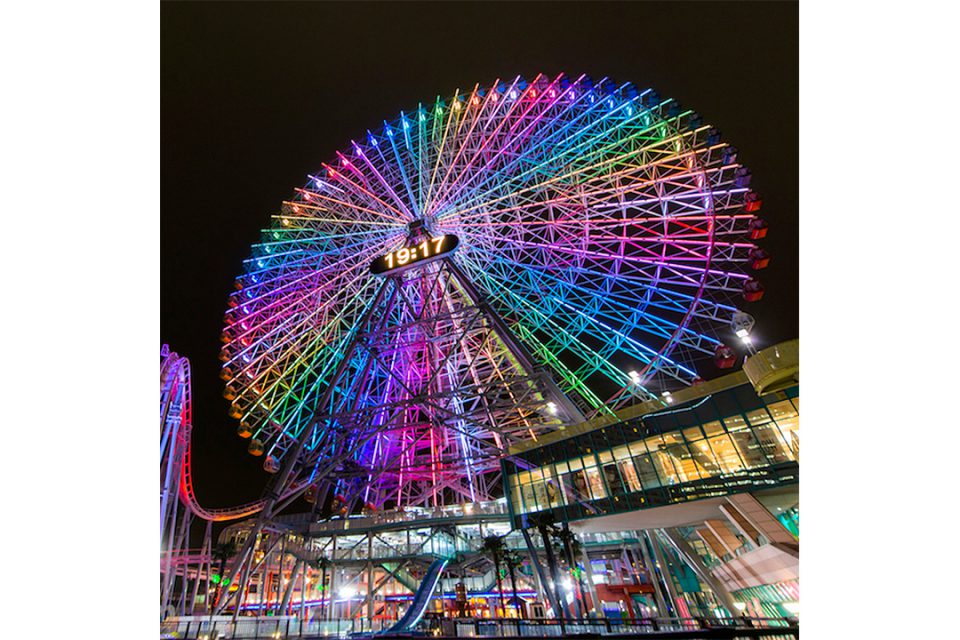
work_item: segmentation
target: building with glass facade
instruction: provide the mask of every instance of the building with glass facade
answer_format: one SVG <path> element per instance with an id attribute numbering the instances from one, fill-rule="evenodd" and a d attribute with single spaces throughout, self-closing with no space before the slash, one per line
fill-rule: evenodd
<path id="1" fill-rule="evenodd" d="M 546 514 L 557 522 L 565 522 L 589 544 L 591 535 L 618 534 L 642 547 L 636 554 L 646 567 L 655 566 L 653 584 L 679 614 L 704 587 L 718 603 L 757 615 L 795 616 L 799 594 L 799 388 L 798 341 L 769 348 L 749 358 L 743 370 L 637 406 L 612 419 L 593 421 L 512 449 L 503 466 L 512 526 L 523 529 Z"/>

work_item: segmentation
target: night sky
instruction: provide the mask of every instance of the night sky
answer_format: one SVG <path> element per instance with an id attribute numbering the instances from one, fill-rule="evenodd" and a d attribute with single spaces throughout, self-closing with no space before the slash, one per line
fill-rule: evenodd
<path id="1" fill-rule="evenodd" d="M 219 336 L 228 295 L 250 248 L 281 202 L 315 170 L 357 136 L 421 102 L 503 77 L 584 73 L 650 88 L 697 111 L 740 151 L 740 160 L 754 172 L 751 186 L 764 197 L 763 217 L 770 223 L 770 233 L 760 244 L 774 256 L 769 268 L 759 274 L 768 290 L 762 302 L 746 307 L 758 322 L 754 334 L 760 346 L 798 337 L 798 4 L 789 2 L 563 3 L 179 3 L 161 3 L 161 342 L 190 359 L 193 370 L 194 473 L 198 497 L 207 507 L 225 507 L 259 498 L 266 479 L 261 460 L 246 454 L 247 441 L 235 436 L 236 421 L 228 417 L 219 374 Z"/>

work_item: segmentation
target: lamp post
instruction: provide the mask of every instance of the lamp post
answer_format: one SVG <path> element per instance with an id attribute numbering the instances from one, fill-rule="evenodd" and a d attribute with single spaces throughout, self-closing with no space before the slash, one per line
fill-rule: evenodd
<path id="1" fill-rule="evenodd" d="M 745 345 L 749 355 L 754 355 L 756 351 L 751 338 L 750 334 L 755 323 L 754 318 L 745 312 L 738 311 L 733 314 L 730 327 L 735 334 Z"/>

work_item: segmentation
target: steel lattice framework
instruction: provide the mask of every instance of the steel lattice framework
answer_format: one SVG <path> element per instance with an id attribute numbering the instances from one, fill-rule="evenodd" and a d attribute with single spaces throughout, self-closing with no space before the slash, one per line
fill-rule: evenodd
<path id="1" fill-rule="evenodd" d="M 338 153 L 283 205 L 248 260 L 229 302 L 221 356 L 228 400 L 253 453 L 265 453 L 268 470 L 281 471 L 280 484 L 335 477 L 340 492 L 373 505 L 426 505 L 489 499 L 498 491 L 498 457 L 508 445 L 695 381 L 702 362 L 711 358 L 746 286 L 758 286 L 745 267 L 758 264 L 750 234 L 759 202 L 735 153 L 699 115 L 655 94 L 605 80 L 540 76 L 529 83 L 520 77 L 422 104 Z M 454 254 L 396 275 L 372 276 L 370 262 L 419 238 L 455 234 L 461 243 Z"/>

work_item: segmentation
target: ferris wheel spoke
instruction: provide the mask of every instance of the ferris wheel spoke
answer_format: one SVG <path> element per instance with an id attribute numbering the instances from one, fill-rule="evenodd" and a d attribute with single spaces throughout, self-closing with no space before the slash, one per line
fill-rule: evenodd
<path id="1" fill-rule="evenodd" d="M 558 103 L 564 92 L 556 92 L 557 94 L 548 105 L 527 122 L 525 128 L 518 132 L 512 128 L 499 153 L 488 161 L 485 165 L 465 182 L 459 185 L 461 190 L 471 188 L 482 188 L 488 184 L 495 185 L 500 183 L 504 175 L 515 178 L 510 172 L 519 167 L 530 154 L 545 151 L 548 155 L 567 141 L 556 139 L 569 132 L 579 121 L 585 121 L 588 127 L 601 127 L 601 120 L 589 120 L 593 106 L 587 108 L 549 133 L 542 133 L 537 137 L 533 136 L 535 126 L 543 123 L 543 119 L 551 107 Z M 528 115 L 535 106 L 542 106 L 536 101 L 529 98 L 535 98 L 537 89 L 544 91 L 555 90 L 554 83 L 546 87 L 538 86 L 539 76 L 521 95 L 517 102 L 523 102 L 529 105 L 524 117 Z M 509 158 L 512 147 L 534 138 L 534 143 L 517 154 L 500 169 L 493 170 L 494 163 L 503 158 Z M 590 90 L 575 99 L 580 103 L 587 99 L 586 95 L 593 95 Z M 470 183 L 477 178 L 483 178 L 482 182 L 475 187 L 470 187 Z M 583 135 L 583 130 L 575 133 Z M 519 124 L 524 124 L 522 117 Z M 598 104 L 595 99 L 592 105 Z M 484 197 L 488 192 L 478 197 Z"/>
<path id="2" fill-rule="evenodd" d="M 335 490 L 376 505 L 438 505 L 448 501 L 487 499 L 503 489 L 497 458 L 517 441 L 535 439 L 584 413 L 610 415 L 631 401 L 658 399 L 662 390 L 692 383 L 702 362 L 711 357 L 736 309 L 734 299 L 758 286 L 747 272 L 758 252 L 751 239 L 765 234 L 765 224 L 753 214 L 760 205 L 734 152 L 698 115 L 652 93 L 589 78 L 539 75 L 529 84 L 519 77 L 417 105 L 339 154 L 282 209 L 254 249 L 229 305 L 223 353 L 234 408 L 274 459 L 289 455 L 295 441 L 315 479 L 348 459 L 365 468 L 360 475 L 335 479 Z M 371 261 L 421 241 L 420 234 L 457 236 L 457 253 L 373 276 Z M 549 407 L 551 397 L 563 405 L 561 420 Z"/>
<path id="3" fill-rule="evenodd" d="M 683 339 L 690 333 L 695 339 L 690 342 L 701 352 L 708 353 L 705 349 L 699 347 L 702 341 L 702 335 L 685 327 L 680 323 L 666 320 L 647 309 L 653 308 L 669 313 L 684 315 L 691 314 L 702 316 L 702 312 L 693 312 L 697 309 L 699 298 L 659 287 L 653 282 L 632 280 L 633 287 L 642 291 L 642 295 L 628 296 L 626 288 L 620 293 L 587 287 L 579 282 L 566 282 L 550 271 L 531 267 L 526 280 L 520 272 L 504 280 L 525 286 L 514 286 L 514 291 L 532 298 L 541 296 L 543 291 L 572 292 L 569 297 L 578 299 L 582 308 L 601 316 L 605 313 L 599 303 L 611 307 L 611 312 L 622 314 L 614 316 L 619 323 L 661 338 L 671 338 L 679 333 L 678 339 Z M 705 316 L 714 321 L 727 321 L 734 308 L 726 306 L 726 317 Z M 601 284 L 609 284 L 613 279 L 609 275 L 600 277 Z M 581 269 L 573 269 L 578 275 L 591 274 Z M 558 306 L 565 303 L 561 298 L 553 297 Z M 713 338 L 712 344 L 718 342 Z"/>
<path id="4" fill-rule="evenodd" d="M 724 171 L 727 167 L 715 167 L 704 169 L 684 169 L 684 173 L 666 175 L 661 178 L 642 178 L 631 175 L 638 170 L 634 168 L 627 168 L 617 172 L 601 174 L 596 177 L 588 178 L 581 183 L 579 190 L 562 192 L 545 199 L 539 199 L 539 194 L 545 188 L 564 183 L 582 173 L 596 170 L 609 163 L 605 162 L 574 170 L 566 174 L 559 175 L 553 174 L 546 180 L 533 184 L 522 184 L 512 191 L 498 196 L 494 199 L 463 207 L 454 212 L 460 220 L 469 220 L 479 217 L 484 218 L 517 211 L 533 203 L 540 205 L 560 205 L 572 201 L 576 202 L 585 199 L 584 191 L 589 189 L 590 201 L 595 202 L 605 196 L 618 195 L 625 192 L 625 188 L 617 184 L 617 180 L 629 177 L 633 178 L 629 190 L 642 193 L 647 189 L 655 188 L 663 183 L 675 183 L 679 180 L 694 179 L 703 174 L 715 174 Z M 491 205 L 513 200 L 525 195 L 528 201 L 511 206 L 491 209 Z M 697 190 L 693 185 L 685 186 L 685 192 L 703 198 L 702 190 Z M 627 160 L 639 152 L 632 151 L 615 158 L 614 162 Z M 647 201 L 653 204 L 661 205 L 666 201 L 664 197 L 654 196 Z M 657 168 L 656 162 L 646 165 L 647 170 Z"/>
<path id="5" fill-rule="evenodd" d="M 669 262 L 657 254 L 653 257 L 647 258 L 636 256 L 621 255 L 605 251 L 593 250 L 558 244 L 553 244 L 549 248 L 556 253 L 582 258 L 594 258 L 602 264 L 608 264 L 613 261 L 631 264 L 659 267 L 671 272 L 677 276 L 676 284 L 681 283 L 688 286 L 701 287 L 703 280 L 702 276 L 707 274 L 723 276 L 734 279 L 745 280 L 749 277 L 743 273 L 728 271 L 714 270 L 706 266 Z M 532 257 L 542 255 L 536 251 L 544 246 L 540 243 L 513 238 L 509 241 L 514 246 L 532 250 L 525 255 Z M 542 264 L 551 264 L 541 257 L 538 262 Z M 695 274 L 700 274 L 701 278 L 696 278 Z"/>
<path id="6" fill-rule="evenodd" d="M 233 316 L 242 314 L 242 319 L 249 324 L 254 322 L 254 329 L 258 328 L 263 318 L 277 318 L 275 311 L 292 306 L 296 307 L 326 291 L 338 291 L 344 287 L 342 280 L 347 280 L 349 286 L 359 282 L 366 274 L 366 262 L 364 258 L 376 255 L 376 251 L 367 246 L 360 255 L 360 259 L 355 256 L 346 256 L 339 261 L 328 265 L 322 270 L 311 271 L 304 269 L 293 274 L 297 277 L 291 280 L 286 278 L 265 278 L 265 283 L 254 288 L 244 288 L 232 295 L 238 299 L 236 308 L 241 310 Z M 322 283 L 316 288 L 305 288 L 304 285 L 316 282 Z M 309 261 L 315 261 L 316 257 L 311 257 Z M 238 339 L 243 339 L 243 335 L 238 335 Z"/>
<path id="7" fill-rule="evenodd" d="M 367 155 L 355 141 L 351 140 L 351 144 L 354 150 L 354 157 L 359 157 L 371 172 L 372 171 L 378 183 L 385 192 L 388 197 L 402 210 L 401 214 L 401 218 L 408 219 L 413 219 L 414 215 L 412 211 L 397 193 L 391 184 L 374 164 Z M 350 168 L 366 181 L 366 176 L 360 171 L 355 162 L 350 163 Z M 338 154 L 342 162 L 349 162 L 342 154 Z"/>
<path id="8" fill-rule="evenodd" d="M 362 185 L 349 178 L 347 173 L 341 169 L 323 163 L 322 167 L 326 170 L 329 181 L 333 181 L 338 185 L 347 187 L 344 192 L 352 192 L 359 200 L 368 202 L 371 206 L 362 207 L 343 200 L 329 199 L 337 204 L 350 207 L 402 223 L 405 223 L 404 212 L 391 205 Z M 344 158 L 343 162 L 346 162 L 347 171 L 354 171 L 362 175 L 355 166 Z M 309 200 L 313 198 L 313 191 L 303 190 L 300 194 Z M 389 215 L 381 210 L 385 209 L 396 215 Z M 323 195 L 317 197 L 323 200 Z M 371 208 L 376 205 L 380 205 L 376 208 Z"/>
<path id="9" fill-rule="evenodd" d="M 544 343 L 554 353 L 569 351 L 577 355 L 581 361 L 593 363 L 594 370 L 602 373 L 622 386 L 629 378 L 626 373 L 620 370 L 579 338 L 576 332 L 572 332 L 566 327 L 549 316 L 526 298 L 514 292 L 511 287 L 503 287 L 497 282 L 490 282 L 487 275 L 479 271 L 474 274 L 480 282 L 485 280 L 491 295 L 515 310 L 516 314 L 529 323 L 531 327 L 542 330 L 553 337 Z M 576 375 L 581 379 L 586 376 Z"/>
<path id="10" fill-rule="evenodd" d="M 497 100 L 496 82 L 481 106 L 474 114 L 471 132 L 476 125 L 484 120 L 483 110 L 490 101 L 498 102 L 497 108 L 508 107 L 492 131 L 480 141 L 472 156 L 457 172 L 457 178 L 467 177 L 467 184 L 479 175 L 483 175 L 500 153 L 514 141 L 515 127 L 519 124 L 538 106 L 537 102 L 520 99 L 510 100 Z M 441 183 L 441 188 L 437 199 L 442 202 L 447 196 L 450 189 L 455 187 L 459 190 L 467 186 L 455 180 L 450 180 L 451 173 L 456 167 L 461 153 L 467 147 L 461 146 L 456 155 L 450 163 Z M 495 149 L 482 169 L 468 173 L 489 145 L 498 141 L 502 142 L 500 149 Z M 541 113 L 533 119 L 528 128 L 533 126 L 549 108 L 549 106 L 542 109 Z M 519 76 L 510 86 L 508 96 L 515 92 L 519 80 Z M 511 122 L 514 112 L 522 105 L 523 111 L 515 121 Z M 551 82 L 550 87 L 554 87 L 562 79 L 562 74 Z M 506 135 L 498 136 L 509 122 L 510 126 Z M 538 76 L 530 86 L 534 87 L 542 76 Z M 465 138 L 470 139 L 469 133 Z"/>
<path id="11" fill-rule="evenodd" d="M 285 314 L 280 322 L 274 325 L 268 333 L 257 335 L 257 342 L 250 341 L 251 345 L 255 344 L 262 345 L 264 340 L 279 336 L 286 336 L 272 342 L 268 349 L 261 351 L 247 366 L 256 368 L 273 353 L 295 354 L 304 350 L 298 347 L 295 351 L 290 351 L 291 344 L 303 335 L 304 330 L 311 326 L 314 320 L 337 302 L 333 297 L 314 309 L 305 309 L 301 315 L 293 311 Z M 328 332 L 335 331 L 343 320 L 352 312 L 356 315 L 356 308 L 345 304 L 335 317 L 328 319 L 323 329 L 312 339 L 312 343 L 328 338 Z M 374 284 L 361 275 L 343 284 L 347 290 L 359 282 L 363 282 L 353 296 L 355 300 Z M 247 354 L 249 348 L 239 352 L 230 362 L 234 362 L 238 356 L 242 361 Z"/>
<path id="12" fill-rule="evenodd" d="M 384 204 L 389 207 L 403 219 L 410 220 L 416 216 L 408 205 L 397 193 L 355 141 L 351 141 L 354 151 L 354 157 L 359 157 L 369 170 L 373 172 L 378 184 L 384 191 L 384 197 L 389 199 L 396 203 L 397 207 L 386 205 L 385 199 L 378 196 L 373 196 L 376 202 Z M 342 154 L 337 154 L 341 162 L 341 167 L 346 167 L 360 178 L 369 188 L 367 175 L 361 170 L 356 161 L 352 162 Z"/>
<path id="13" fill-rule="evenodd" d="M 295 202 L 285 201 L 283 204 L 296 214 L 302 211 L 313 212 L 320 214 L 335 214 L 339 212 L 353 211 L 352 216 L 325 218 L 318 215 L 309 217 L 310 222 L 329 223 L 350 227 L 357 226 L 376 226 L 393 227 L 405 224 L 405 220 L 401 217 L 388 215 L 379 210 L 353 203 L 341 198 L 335 198 L 316 191 L 304 189 L 297 189 L 303 199 Z M 321 206 L 313 201 L 324 202 L 334 206 Z M 292 215 L 290 219 L 299 219 L 298 215 Z M 368 217 L 373 216 L 383 220 L 373 220 Z"/>
<path id="14" fill-rule="evenodd" d="M 611 131 L 601 128 L 592 136 L 581 139 L 571 146 L 564 144 L 588 135 L 581 131 L 576 131 L 567 139 L 544 147 L 547 159 L 524 170 L 511 175 L 505 180 L 496 171 L 485 184 L 492 184 L 493 188 L 474 195 L 469 199 L 481 202 L 481 206 L 488 206 L 526 189 L 532 189 L 556 182 L 564 182 L 589 171 L 594 171 L 600 167 L 622 163 L 638 155 L 648 154 L 660 145 L 674 143 L 678 139 L 661 137 L 650 144 L 638 148 L 630 147 L 623 149 L 624 143 L 647 136 L 659 125 L 654 125 L 640 129 L 621 141 L 610 142 L 598 149 L 591 148 L 594 143 L 609 135 Z M 559 162 L 567 157 L 577 163 L 578 167 L 558 175 L 555 169 Z M 507 185 L 513 185 L 514 192 L 488 201 L 487 197 L 498 191 L 502 193 Z M 529 178 L 535 177 L 538 173 L 550 177 L 545 182 L 529 185 Z M 584 166 L 583 159 L 594 156 L 601 158 L 592 164 Z M 607 113 L 597 121 L 590 124 L 592 128 L 613 115 Z M 645 112 L 639 110 L 631 119 L 641 120 Z M 610 155 L 610 151 L 620 148 L 619 155 Z M 673 154 L 664 153 L 665 157 L 672 158 Z M 548 137 L 539 143 L 546 144 Z M 504 170 L 512 169 L 512 166 L 506 166 Z"/>
<path id="15" fill-rule="evenodd" d="M 682 341 L 695 347 L 704 354 L 709 352 L 700 346 L 703 336 L 678 322 L 667 320 L 651 312 L 644 300 L 626 298 L 599 290 L 586 288 L 576 283 L 564 282 L 551 273 L 544 271 L 539 274 L 549 282 L 530 278 L 529 286 L 520 286 L 526 284 L 519 273 L 504 280 L 512 283 L 511 290 L 520 295 L 526 295 L 533 299 L 541 297 L 543 291 L 570 292 L 566 299 L 554 296 L 550 298 L 555 304 L 550 307 L 552 317 L 557 317 L 559 309 L 566 307 L 569 311 L 576 308 L 570 304 L 570 299 L 576 300 L 577 308 L 586 309 L 575 313 L 584 317 L 607 318 L 618 326 L 625 327 L 627 331 L 617 331 L 614 327 L 599 320 L 595 323 L 603 328 L 597 331 L 588 331 L 594 337 L 600 339 L 612 332 L 623 336 L 623 340 L 639 349 L 638 357 L 649 364 L 651 350 L 627 334 L 636 331 L 642 331 L 660 339 Z M 676 367 L 678 371 L 696 377 L 692 370 L 666 357 L 665 363 Z M 656 303 L 652 307 L 677 313 L 687 310 Z M 685 378 L 679 373 L 673 377 L 680 380 Z"/>
<path id="16" fill-rule="evenodd" d="M 571 292 L 565 297 L 552 296 L 551 315 L 555 318 L 562 316 L 570 319 L 571 323 L 578 318 L 571 316 L 571 312 L 585 319 L 593 318 L 593 329 L 586 327 L 585 332 L 595 338 L 600 339 L 613 335 L 619 336 L 618 346 L 628 343 L 638 350 L 636 357 L 649 364 L 651 354 L 655 356 L 657 351 L 651 349 L 630 335 L 639 331 L 661 340 L 676 340 L 692 332 L 681 323 L 665 319 L 650 310 L 651 306 L 676 313 L 680 311 L 660 305 L 650 305 L 644 300 L 627 299 L 611 293 L 585 288 L 576 284 L 555 282 L 552 287 L 541 282 L 537 282 L 526 288 L 514 288 L 521 295 L 535 296 L 541 291 Z M 666 357 L 664 362 L 689 375 L 692 370 Z"/>
<path id="17" fill-rule="evenodd" d="M 385 129 L 391 150 L 395 161 L 394 166 L 401 180 L 409 199 L 409 206 L 414 209 L 414 214 L 416 217 L 419 213 L 416 209 L 417 199 L 414 194 L 410 179 L 406 167 L 406 163 L 402 157 L 397 147 L 395 139 L 396 135 L 390 125 L 385 122 Z M 401 135 L 409 145 L 409 135 L 406 133 L 409 128 L 409 123 L 401 113 L 400 127 Z"/>
<path id="18" fill-rule="evenodd" d="M 459 110 L 453 108 L 453 104 L 459 104 L 459 88 L 455 93 L 451 101 L 451 105 L 448 109 L 446 118 L 442 118 L 443 110 L 443 103 L 438 96 L 435 107 L 434 127 L 432 136 L 432 140 L 437 139 L 436 130 L 436 123 L 439 115 L 443 121 L 444 119 L 443 132 L 439 144 L 436 148 L 433 166 L 430 172 L 430 180 L 428 186 L 427 193 L 424 199 L 424 211 L 429 211 L 432 200 L 434 188 L 441 164 L 446 152 L 446 145 L 449 138 L 450 125 L 456 120 L 459 122 L 457 115 Z"/>

